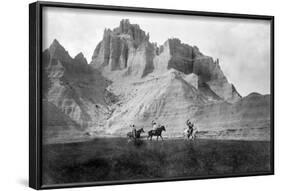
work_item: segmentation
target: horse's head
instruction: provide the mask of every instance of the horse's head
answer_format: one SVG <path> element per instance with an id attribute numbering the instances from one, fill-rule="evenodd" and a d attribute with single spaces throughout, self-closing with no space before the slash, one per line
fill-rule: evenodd
<path id="1" fill-rule="evenodd" d="M 161 129 L 164 131 L 166 131 L 164 124 L 163 126 L 162 124 Z"/>
<path id="2" fill-rule="evenodd" d="M 144 129 L 142 127 L 140 130 L 140 133 L 145 133 Z"/>

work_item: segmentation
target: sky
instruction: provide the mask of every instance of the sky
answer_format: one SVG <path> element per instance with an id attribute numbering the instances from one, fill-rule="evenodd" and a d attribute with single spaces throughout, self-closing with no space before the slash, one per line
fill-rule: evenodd
<path id="1" fill-rule="evenodd" d="M 252 92 L 257 92 L 263 94 L 270 94 L 270 22 L 266 21 L 242 19 L 222 18 L 180 15 L 171 15 L 159 14 L 93 10 L 46 7 L 43 10 L 43 49 L 48 48 L 54 39 L 57 39 L 69 53 L 73 57 L 81 51 L 90 63 L 95 48 L 102 39 L 104 29 L 108 28 L 112 29 L 118 27 L 121 19 L 129 19 L 132 24 L 139 24 L 141 29 L 149 33 L 151 42 L 155 42 L 160 45 L 164 43 L 169 38 L 178 38 L 184 43 L 197 46 L 203 54 L 219 59 L 221 68 L 230 83 L 233 83 L 240 94 L 245 96 Z"/>

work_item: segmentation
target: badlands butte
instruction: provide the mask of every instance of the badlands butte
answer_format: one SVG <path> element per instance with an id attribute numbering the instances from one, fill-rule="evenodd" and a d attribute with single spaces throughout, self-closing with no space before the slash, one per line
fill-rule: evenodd
<path id="1" fill-rule="evenodd" d="M 72 59 L 64 47 L 55 39 L 47 50 L 43 50 L 43 136 L 45 142 L 68 141 L 98 136 L 125 136 L 130 129 L 129 124 L 135 124 L 137 128 L 143 127 L 146 132 L 151 128 L 151 121 L 155 120 L 159 123 L 167 126 L 167 131 L 162 134 L 170 138 L 181 136 L 187 119 L 191 120 L 199 130 L 199 138 L 254 140 L 270 140 L 270 95 L 262 95 L 258 93 L 252 93 L 244 97 L 240 95 L 224 74 L 219 65 L 219 60 L 203 54 L 198 47 L 185 44 L 176 38 L 168 39 L 164 44 L 159 46 L 155 43 L 150 42 L 149 35 L 136 24 L 132 24 L 126 19 L 121 21 L 119 27 L 112 29 L 105 29 L 101 40 L 93 51 L 92 59 L 89 64 L 81 52 Z"/>

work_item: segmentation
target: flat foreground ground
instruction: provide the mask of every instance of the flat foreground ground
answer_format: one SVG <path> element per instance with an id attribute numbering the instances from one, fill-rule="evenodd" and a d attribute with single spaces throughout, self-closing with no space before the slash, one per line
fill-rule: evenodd
<path id="1" fill-rule="evenodd" d="M 97 138 L 87 142 L 43 145 L 43 185 L 66 183 L 77 183 L 99 181 L 124 180 L 133 180 L 182 177 L 191 178 L 202 176 L 247 174 L 258 173 L 265 173 L 270 171 L 270 142 L 262 141 L 240 141 L 218 140 L 207 140 L 199 139 L 192 142 L 188 142 L 181 139 L 174 140 L 154 141 L 147 141 L 129 142 L 124 138 Z"/>

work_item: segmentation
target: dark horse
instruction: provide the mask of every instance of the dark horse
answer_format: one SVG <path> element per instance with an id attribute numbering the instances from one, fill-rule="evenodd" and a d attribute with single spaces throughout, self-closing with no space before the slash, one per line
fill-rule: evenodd
<path id="1" fill-rule="evenodd" d="M 134 138 L 133 132 L 129 132 L 127 133 L 127 137 L 130 139 L 135 139 L 140 138 L 141 133 L 145 133 L 144 132 L 143 128 L 142 128 L 138 130 L 136 130 L 135 136 Z"/>
<path id="2" fill-rule="evenodd" d="M 159 135 L 160 136 L 163 142 L 163 138 L 161 134 L 162 134 L 162 131 L 166 131 L 165 126 L 161 125 L 163 126 L 158 127 L 156 130 L 152 130 L 148 131 L 148 135 L 147 140 L 149 137 L 151 141 L 153 136 L 157 136 L 157 142 L 158 140 Z"/>

